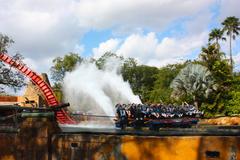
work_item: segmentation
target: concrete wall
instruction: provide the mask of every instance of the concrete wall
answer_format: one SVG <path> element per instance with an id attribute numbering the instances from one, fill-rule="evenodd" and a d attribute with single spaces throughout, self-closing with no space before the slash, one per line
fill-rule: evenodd
<path id="1" fill-rule="evenodd" d="M 240 136 L 160 136 L 148 136 L 122 135 L 93 133 L 64 133 L 60 131 L 54 119 L 55 118 L 27 118 L 20 122 L 19 130 L 18 132 L 14 132 L 6 130 L 0 130 L 0 160 L 82 160 L 162 160 L 235 160 L 240 159 Z"/>
<path id="2" fill-rule="evenodd" d="M 79 160 L 77 159 L 86 160 L 107 160 L 111 159 L 122 160 L 216 160 L 235 160 L 240 159 L 240 137 L 233 137 L 201 136 L 178 136 L 180 137 L 172 136 L 163 136 L 165 137 L 157 136 L 123 136 L 105 135 L 74 134 L 70 135 L 54 135 L 52 142 L 53 142 L 52 146 L 54 150 L 52 157 L 53 160 Z"/>
<path id="3" fill-rule="evenodd" d="M 19 126 L 13 126 L 15 125 L 5 127 L 5 131 L 3 128 L 0 131 L 0 160 L 47 160 L 49 156 L 48 153 L 49 153 L 49 149 L 51 144 L 49 140 L 52 134 L 59 131 L 56 123 L 54 119 L 52 118 L 27 118 L 20 122 L 19 121 Z M 13 129 L 14 127 L 19 129 L 18 133 Z"/>

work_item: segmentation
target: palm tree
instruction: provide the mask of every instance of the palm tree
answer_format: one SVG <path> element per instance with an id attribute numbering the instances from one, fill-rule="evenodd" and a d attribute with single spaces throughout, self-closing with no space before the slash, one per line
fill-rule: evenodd
<path id="1" fill-rule="evenodd" d="M 240 28 L 240 24 L 239 19 L 234 16 L 230 16 L 232 17 L 227 17 L 222 23 L 223 27 L 224 25 L 223 31 L 227 33 L 228 36 L 229 34 L 230 40 L 230 59 L 231 71 L 233 71 L 233 66 L 232 51 L 231 45 L 232 45 L 231 43 L 232 39 L 235 40 L 236 36 L 239 35 Z"/>
<path id="2" fill-rule="evenodd" d="M 213 91 L 217 89 L 217 86 L 211 73 L 206 67 L 199 64 L 189 64 L 184 68 L 182 69 L 172 82 L 170 86 L 173 90 L 172 95 L 173 98 L 190 97 L 191 97 L 196 107 L 201 106 L 201 102 L 203 102 L 204 98 L 208 98 L 208 97 Z"/>
<path id="3" fill-rule="evenodd" d="M 223 37 L 224 31 L 220 29 L 216 28 L 214 28 L 209 34 L 209 42 L 213 41 L 217 41 L 214 43 L 216 43 L 218 48 L 220 48 L 219 41 L 219 40 L 223 40 L 226 41 L 226 39 L 227 38 Z"/>

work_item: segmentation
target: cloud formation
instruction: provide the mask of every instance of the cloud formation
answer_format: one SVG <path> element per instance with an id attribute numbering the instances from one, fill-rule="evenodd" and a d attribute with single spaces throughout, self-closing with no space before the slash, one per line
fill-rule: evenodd
<path id="1" fill-rule="evenodd" d="M 110 51 L 110 52 L 114 52 L 115 53 L 118 46 L 120 42 L 120 40 L 118 39 L 110 39 L 105 42 L 100 43 L 98 47 L 97 48 L 93 48 L 92 53 L 93 51 L 93 57 L 97 59 L 97 58 L 101 57 L 104 53 Z"/>
<path id="2" fill-rule="evenodd" d="M 35 65 L 37 71 L 45 70 L 47 72 L 51 64 L 51 60 L 57 56 L 62 56 L 69 52 L 90 52 L 85 50 L 85 44 L 81 44 L 81 39 L 90 31 L 102 31 L 109 30 L 114 34 L 107 40 L 102 40 L 98 46 L 94 46 L 92 52 L 95 57 L 99 57 L 103 50 L 112 51 L 122 55 L 134 57 L 143 63 L 152 65 L 165 64 L 171 62 L 177 61 L 183 57 L 189 56 L 192 52 L 203 45 L 206 37 L 206 33 L 209 29 L 209 24 L 214 21 L 220 22 L 227 16 L 234 15 L 240 18 L 240 13 L 238 7 L 240 4 L 240 0 L 233 0 L 229 1 L 225 0 L 203 0 L 199 1 L 189 0 L 184 0 L 180 2 L 177 0 L 164 0 L 160 1 L 152 0 L 80 0 L 4 0 L 0 0 L 0 32 L 8 35 L 14 39 L 16 43 L 13 46 L 10 51 L 18 51 L 23 54 L 29 64 Z M 114 36 L 115 33 L 125 36 Z M 157 37 L 160 32 L 163 37 Z M 240 52 L 237 49 L 236 53 Z"/>
<path id="3" fill-rule="evenodd" d="M 120 40 L 115 40 L 117 45 L 112 45 L 109 47 L 110 42 L 112 42 L 112 39 L 108 40 L 105 42 L 100 43 L 98 48 L 94 48 L 92 52 L 98 51 L 97 53 L 98 57 L 106 52 L 110 51 L 114 52 L 119 55 L 126 57 L 133 57 L 137 59 L 140 63 L 145 64 L 156 66 L 161 66 L 165 65 L 169 63 L 174 63 L 178 61 L 184 60 L 188 56 L 194 51 L 201 48 L 202 44 L 203 46 L 207 39 L 207 33 L 205 32 L 195 35 L 182 38 L 166 37 L 161 40 L 159 40 L 154 32 L 151 32 L 145 35 L 139 34 L 133 34 L 129 36 L 120 44 Z"/>
<path id="4" fill-rule="evenodd" d="M 220 21 L 223 21 L 226 17 L 231 16 L 233 16 L 240 17 L 239 7 L 240 3 L 240 1 L 238 0 L 220 0 L 219 5 L 220 10 L 219 13 L 220 13 L 219 17 Z"/>
<path id="5" fill-rule="evenodd" d="M 206 0 L 195 2 L 188 0 L 178 4 L 176 0 L 161 1 L 145 0 L 140 1 L 136 0 L 129 1 L 125 0 L 118 0 L 114 1 L 110 0 L 83 0 L 79 1 L 57 0 L 39 0 L 35 1 L 27 0 L 11 0 L 7 1 L 1 0 L 1 4 L 0 21 L 1 19 L 0 31 L 9 35 L 16 41 L 15 48 L 27 56 L 43 57 L 49 54 L 56 55 L 61 55 L 66 52 L 73 50 L 75 46 L 86 32 L 91 29 L 108 29 L 113 27 L 122 29 L 147 28 L 155 30 L 160 30 L 166 28 L 166 26 L 179 18 L 195 14 L 212 3 L 212 1 Z"/>
<path id="6" fill-rule="evenodd" d="M 192 1 L 190 0 L 181 1 L 181 3 L 177 0 L 167 0 L 163 1 L 149 0 L 130 0 L 132 1 L 126 0 L 83 0 L 75 5 L 74 10 L 79 19 L 79 25 L 84 27 L 91 28 L 99 29 L 113 27 L 120 27 L 128 29 L 131 28 L 146 28 L 150 29 L 159 30 L 164 29 L 166 26 L 179 18 L 183 18 L 183 17 L 196 14 L 203 9 L 206 8 L 214 2 L 213 0 Z"/>
<path id="7" fill-rule="evenodd" d="M 78 41 L 78 38 L 82 36 L 84 32 L 84 29 L 80 28 L 72 15 L 71 10 L 71 5 L 66 0 L 61 2 L 55 0 L 51 1 L 43 0 L 34 1 L 26 0 L 21 0 L 17 1 L 11 0 L 9 1 L 1 1 L 1 6 L 0 19 L 1 23 L 0 27 L 0 31 L 12 37 L 15 41 L 14 49 L 15 49 L 22 53 L 26 56 L 37 58 L 44 58 L 50 54 L 53 56 L 62 55 L 70 50 L 74 49 L 74 48 Z"/>

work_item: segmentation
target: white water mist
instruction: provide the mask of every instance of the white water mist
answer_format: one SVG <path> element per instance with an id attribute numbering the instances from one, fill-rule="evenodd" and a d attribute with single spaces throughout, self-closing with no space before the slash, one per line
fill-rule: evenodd
<path id="1" fill-rule="evenodd" d="M 78 66 L 73 72 L 67 73 L 64 79 L 63 88 L 64 93 L 65 97 L 65 100 L 71 104 L 71 109 L 75 111 L 79 111 L 86 112 L 92 114 L 105 114 L 111 116 L 115 115 L 114 106 L 118 103 L 141 103 L 141 102 L 138 96 L 134 95 L 132 91 L 128 82 L 125 82 L 120 74 L 117 74 L 119 63 L 116 61 L 112 60 L 107 62 L 103 70 L 98 69 L 95 64 L 91 63 L 84 63 Z"/>

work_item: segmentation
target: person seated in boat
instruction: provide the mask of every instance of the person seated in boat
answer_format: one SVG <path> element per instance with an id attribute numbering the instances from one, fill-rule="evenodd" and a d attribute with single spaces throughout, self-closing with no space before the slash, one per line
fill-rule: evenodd
<path id="1" fill-rule="evenodd" d="M 136 108 L 135 114 L 135 118 L 134 116 L 135 120 L 142 120 L 140 121 L 144 120 L 144 114 L 141 107 L 141 104 L 138 104 Z"/>
<path id="2" fill-rule="evenodd" d="M 124 105 L 118 104 L 114 107 L 116 107 L 116 112 L 119 119 L 127 119 L 128 116 L 127 115 L 126 109 L 125 109 Z"/>
<path id="3" fill-rule="evenodd" d="M 160 118 L 159 117 L 159 113 L 158 112 L 157 105 L 156 104 L 152 104 L 150 105 L 151 109 L 151 116 L 150 117 L 154 119 Z"/>
<path id="4" fill-rule="evenodd" d="M 147 118 L 149 115 L 149 106 L 146 104 L 142 104 L 141 107 L 142 113 L 144 114 L 144 118 Z"/>

